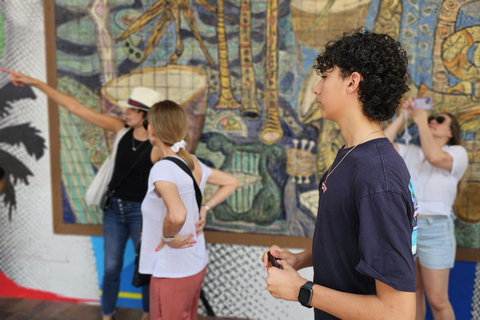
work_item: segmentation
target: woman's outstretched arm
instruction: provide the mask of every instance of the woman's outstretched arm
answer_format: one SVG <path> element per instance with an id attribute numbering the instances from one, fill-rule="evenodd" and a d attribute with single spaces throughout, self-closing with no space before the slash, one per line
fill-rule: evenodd
<path id="1" fill-rule="evenodd" d="M 36 87 L 61 106 L 70 112 L 93 124 L 110 131 L 117 132 L 124 126 L 125 122 L 120 118 L 104 114 L 91 109 L 82 104 L 78 100 L 59 91 L 45 83 L 39 80 L 18 72 L 2 68 L 1 71 L 11 74 L 11 82 L 16 86 L 30 85 Z"/>

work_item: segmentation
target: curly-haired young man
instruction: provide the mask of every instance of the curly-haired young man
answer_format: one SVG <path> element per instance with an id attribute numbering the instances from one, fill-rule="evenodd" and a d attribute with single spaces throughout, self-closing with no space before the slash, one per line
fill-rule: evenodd
<path id="1" fill-rule="evenodd" d="M 283 269 L 272 267 L 266 251 L 262 258 L 264 266 L 268 267 L 267 288 L 274 297 L 289 300 L 298 300 L 302 305 L 315 308 L 315 319 L 413 319 L 415 315 L 415 268 L 414 257 L 416 238 L 416 203 L 408 171 L 403 161 L 382 131 L 379 122 L 388 119 L 394 115 L 401 97 L 406 92 L 407 64 L 406 54 L 398 42 L 388 36 L 361 30 L 326 45 L 326 50 L 318 56 L 315 68 L 322 78 L 314 89 L 323 117 L 338 123 L 346 145 L 339 150 L 335 160 L 320 181 L 318 213 L 312 248 L 295 255 L 286 250 L 273 245 L 269 250 Z M 312 265 L 314 269 L 314 281 L 310 282 L 300 276 L 296 271 Z"/>

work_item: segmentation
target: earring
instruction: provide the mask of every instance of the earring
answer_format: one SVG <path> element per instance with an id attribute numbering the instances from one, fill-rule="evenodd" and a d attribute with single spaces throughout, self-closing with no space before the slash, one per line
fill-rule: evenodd
<path id="1" fill-rule="evenodd" d="M 155 139 L 155 137 L 151 136 L 150 135 L 149 139 L 152 143 Z"/>

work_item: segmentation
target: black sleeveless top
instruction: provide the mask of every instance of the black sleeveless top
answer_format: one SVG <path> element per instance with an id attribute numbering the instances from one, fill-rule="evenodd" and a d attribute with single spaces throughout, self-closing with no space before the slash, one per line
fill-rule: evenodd
<path id="1" fill-rule="evenodd" d="M 146 194 L 149 174 L 152 167 L 151 156 L 152 145 L 148 140 L 140 141 L 133 138 L 133 128 L 124 135 L 118 145 L 113 174 L 110 182 L 108 186 L 110 190 L 114 189 L 114 196 L 125 201 L 142 202 Z M 134 168 L 130 169 L 137 160 L 140 155 L 142 155 L 140 160 L 136 163 Z M 135 146 L 136 151 L 132 150 Z"/>

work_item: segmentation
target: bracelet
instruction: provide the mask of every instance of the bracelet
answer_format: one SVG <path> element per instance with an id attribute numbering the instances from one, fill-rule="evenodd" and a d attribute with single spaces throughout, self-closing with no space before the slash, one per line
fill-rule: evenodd
<path id="1" fill-rule="evenodd" d="M 207 211 L 211 210 L 210 209 L 210 207 L 204 204 L 201 206 L 206 207 Z"/>
<path id="2" fill-rule="evenodd" d="M 212 199 L 210 199 L 206 202 L 210 201 L 211 203 L 211 204 L 212 209 L 215 205 L 215 204 Z"/>
<path id="3" fill-rule="evenodd" d="M 174 237 L 168 238 L 162 236 L 162 240 L 165 242 L 170 242 L 174 240 Z"/>

